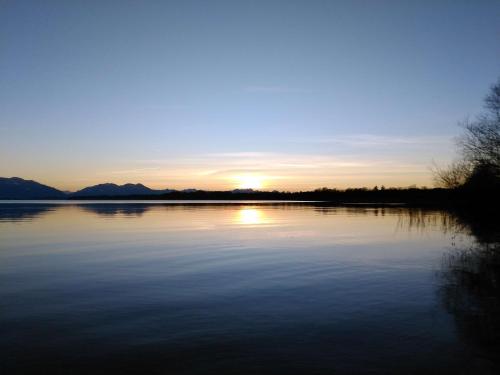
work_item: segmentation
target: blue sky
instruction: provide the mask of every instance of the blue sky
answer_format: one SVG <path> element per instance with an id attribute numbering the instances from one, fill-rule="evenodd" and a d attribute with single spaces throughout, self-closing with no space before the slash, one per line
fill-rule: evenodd
<path id="1" fill-rule="evenodd" d="M 153 187 L 233 188 L 241 185 L 241 176 L 254 176 L 265 189 L 305 189 L 323 186 L 432 185 L 429 168 L 433 161 L 445 163 L 454 157 L 454 139 L 460 132 L 457 122 L 482 111 L 482 99 L 500 74 L 500 1 L 50 1 L 3 1 L 0 9 L 0 175 L 28 178 L 71 190 L 99 182 L 140 182 Z"/>

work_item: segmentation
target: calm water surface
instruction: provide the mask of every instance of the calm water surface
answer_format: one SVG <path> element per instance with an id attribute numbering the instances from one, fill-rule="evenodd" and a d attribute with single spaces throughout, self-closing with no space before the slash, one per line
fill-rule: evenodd
<path id="1" fill-rule="evenodd" d="M 0 373 L 5 374 L 85 374 L 108 373 L 180 374 L 210 374 L 495 373 L 498 369 L 496 344 L 474 337 L 478 331 L 494 332 L 497 326 L 475 327 L 466 314 L 457 313 L 457 298 L 470 298 L 470 293 L 455 277 L 454 255 L 479 243 L 473 232 L 444 212 L 397 208 L 329 207 L 318 204 L 272 204 L 248 203 L 226 204 L 94 203 L 48 204 L 26 203 L 0 204 Z"/>

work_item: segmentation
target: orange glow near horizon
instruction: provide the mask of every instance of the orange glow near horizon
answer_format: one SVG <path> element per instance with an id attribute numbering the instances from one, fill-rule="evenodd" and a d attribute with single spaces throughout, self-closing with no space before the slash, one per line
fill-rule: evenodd
<path id="1" fill-rule="evenodd" d="M 242 189 L 251 189 L 258 190 L 264 188 L 264 178 L 263 176 L 253 175 L 241 175 L 233 177 L 237 183 L 237 188 Z"/>
<path id="2" fill-rule="evenodd" d="M 104 183 L 113 183 L 119 185 L 130 183 L 140 183 L 152 189 L 178 189 L 225 190 L 242 189 L 290 191 L 306 191 L 324 187 L 343 189 L 361 187 L 371 188 L 375 185 L 389 187 L 406 187 L 414 184 L 418 186 L 433 186 L 432 175 L 425 165 L 393 164 L 375 163 L 357 166 L 330 166 L 317 163 L 290 164 L 278 158 L 259 165 L 251 165 L 252 169 L 258 169 L 259 172 L 244 170 L 245 164 L 234 166 L 228 163 L 214 166 L 190 166 L 174 168 L 162 167 L 155 169 L 123 169 L 87 165 L 77 168 L 61 169 L 53 168 L 30 170 L 25 173 L 15 173 L 14 169 L 10 171 L 10 164 L 1 165 L 6 169 L 0 176 L 9 177 L 15 176 L 41 183 L 65 191 L 75 191 L 91 186 Z"/>

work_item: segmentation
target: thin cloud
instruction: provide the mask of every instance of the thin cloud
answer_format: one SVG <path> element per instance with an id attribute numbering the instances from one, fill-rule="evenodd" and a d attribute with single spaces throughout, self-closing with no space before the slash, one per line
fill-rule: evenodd
<path id="1" fill-rule="evenodd" d="M 409 182 L 427 186 L 433 182 L 428 168 L 430 161 L 419 156 L 408 158 L 389 156 L 378 153 L 315 154 L 299 153 L 281 153 L 261 151 L 229 152 L 187 155 L 165 158 L 136 160 L 127 162 L 132 168 L 120 171 L 121 174 L 115 174 L 123 180 L 135 176 L 141 176 L 161 187 L 180 188 L 194 187 L 201 189 L 230 189 L 235 187 L 234 176 L 252 174 L 261 176 L 269 189 L 311 189 L 323 186 L 336 187 L 385 185 L 390 186 L 406 186 Z M 416 139 L 388 139 L 381 137 L 359 137 L 354 140 L 365 144 L 369 142 L 380 144 L 390 142 L 408 147 Z"/>
<path id="2" fill-rule="evenodd" d="M 122 170 L 118 170 L 110 171 L 109 173 L 117 175 L 131 175 L 144 174 L 148 174 L 154 171 L 156 171 L 160 169 L 160 167 L 147 167 L 143 168 L 127 169 Z"/>
<path id="3" fill-rule="evenodd" d="M 256 158 L 267 157 L 275 155 L 279 155 L 277 153 L 265 152 L 226 152 L 224 153 L 214 153 L 206 154 L 207 157 L 236 158 Z"/>
<path id="4" fill-rule="evenodd" d="M 244 91 L 251 93 L 308 93 L 312 91 L 310 90 L 290 87 L 284 86 L 260 86 L 256 85 L 258 86 L 248 86 L 244 88 Z"/>
<path id="5" fill-rule="evenodd" d="M 441 136 L 409 136 L 405 137 L 401 136 L 382 136 L 370 134 L 362 134 L 358 135 L 346 135 L 328 138 L 308 138 L 297 140 L 295 142 L 308 143 L 333 144 L 337 144 L 356 147 L 382 147 L 389 146 L 406 145 L 451 144 L 452 142 L 449 137 Z"/>

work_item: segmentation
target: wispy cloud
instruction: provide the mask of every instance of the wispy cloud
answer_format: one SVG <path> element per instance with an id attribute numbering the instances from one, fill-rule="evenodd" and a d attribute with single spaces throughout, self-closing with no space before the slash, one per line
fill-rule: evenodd
<path id="1" fill-rule="evenodd" d="M 263 85 L 257 85 L 253 86 L 248 86 L 244 88 L 244 91 L 252 93 L 308 93 L 312 91 L 310 90 L 299 88 L 283 86 Z"/>
<path id="2" fill-rule="evenodd" d="M 295 190 L 302 189 L 310 189 L 321 186 L 339 187 L 384 185 L 388 186 L 431 185 L 432 180 L 429 166 L 434 156 L 429 150 L 435 150 L 441 161 L 446 162 L 447 149 L 452 150 L 453 140 L 442 136 L 396 136 L 364 134 L 325 138 L 313 137 L 290 141 L 296 151 L 280 152 L 272 152 L 265 150 L 234 151 L 229 149 L 211 153 L 197 153 L 167 157 L 165 154 L 158 153 L 161 157 L 148 159 L 124 160 L 120 162 L 126 168 L 113 170 L 111 174 L 123 182 L 127 180 L 138 180 L 148 182 L 156 187 L 184 188 L 191 187 L 211 189 L 225 189 L 234 188 L 234 177 L 247 174 L 261 176 L 266 182 L 266 188 Z"/>
<path id="3" fill-rule="evenodd" d="M 399 158 L 387 158 L 371 155 L 345 155 L 282 153 L 259 151 L 250 152 L 222 152 L 161 159 L 135 160 L 137 177 L 148 173 L 152 181 L 162 181 L 163 186 L 179 188 L 190 187 L 218 189 L 234 188 L 234 176 L 249 174 L 263 176 L 268 188 L 285 189 L 308 189 L 322 186 L 341 187 L 354 186 L 389 185 L 430 184 L 431 180 L 428 168 L 430 161 L 424 160 L 411 160 Z M 127 177 L 133 177 L 133 173 Z"/>
<path id="4" fill-rule="evenodd" d="M 219 158 L 256 158 L 267 157 L 275 155 L 279 155 L 277 153 L 265 152 L 225 152 L 223 153 L 211 153 L 204 155 L 207 157 L 214 158 L 212 157 Z"/>
<path id="5" fill-rule="evenodd" d="M 301 143 L 335 144 L 357 147 L 381 147 L 402 145 L 403 146 L 408 145 L 451 144 L 454 142 L 449 136 L 382 136 L 370 134 L 358 134 L 356 135 L 343 135 L 335 137 L 313 137 L 294 140 L 294 142 Z"/>
<path id="6" fill-rule="evenodd" d="M 132 169 L 114 170 L 109 172 L 110 174 L 119 175 L 144 175 L 149 174 L 152 172 L 159 170 L 160 168 L 159 166 L 155 166 L 153 167 L 138 168 Z"/>
<path id="7" fill-rule="evenodd" d="M 180 104 L 150 104 L 148 105 L 143 107 L 143 109 L 150 110 L 155 110 L 174 111 L 179 111 L 192 109 L 192 106 Z"/>

